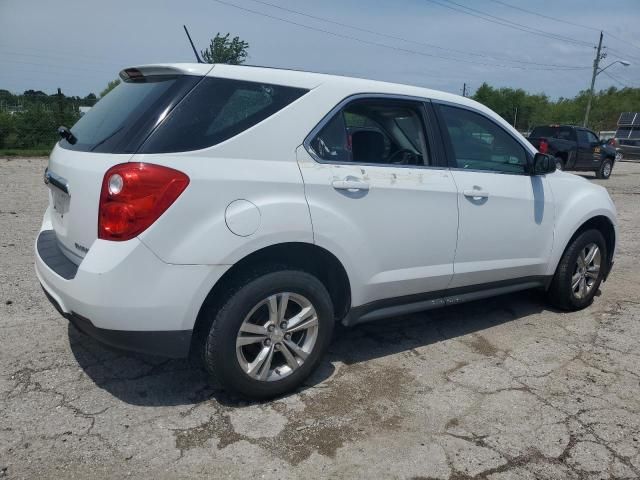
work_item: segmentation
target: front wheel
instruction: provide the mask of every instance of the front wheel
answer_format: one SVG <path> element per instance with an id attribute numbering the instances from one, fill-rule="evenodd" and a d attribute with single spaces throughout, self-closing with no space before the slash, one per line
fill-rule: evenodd
<path id="1" fill-rule="evenodd" d="M 277 270 L 268 272 L 246 282 L 244 286 L 235 292 L 218 312 L 209 312 L 215 316 L 206 340 L 203 359 L 206 367 L 225 387 L 247 397 L 255 399 L 266 399 L 281 395 L 298 387 L 317 366 L 330 343 L 334 320 L 331 298 L 323 284 L 311 274 L 296 270 Z"/>
<path id="2" fill-rule="evenodd" d="M 602 234 L 596 230 L 587 230 L 578 235 L 566 249 L 560 261 L 548 292 L 549 298 L 552 304 L 561 309 L 572 311 L 582 309 L 590 305 L 602 281 L 606 269 L 607 257 L 606 243 Z"/>
<path id="3" fill-rule="evenodd" d="M 598 171 L 596 172 L 597 178 L 602 179 L 609 179 L 612 172 L 613 164 L 611 160 L 612 159 L 605 159 L 602 163 Z"/>

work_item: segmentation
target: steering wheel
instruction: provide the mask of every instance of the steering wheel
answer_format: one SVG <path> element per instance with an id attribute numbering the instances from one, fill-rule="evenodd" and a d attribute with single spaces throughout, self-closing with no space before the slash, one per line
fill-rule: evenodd
<path id="1" fill-rule="evenodd" d="M 402 165 L 417 164 L 417 157 L 416 153 L 409 149 L 403 148 L 393 153 L 390 157 L 388 161 L 391 163 Z"/>

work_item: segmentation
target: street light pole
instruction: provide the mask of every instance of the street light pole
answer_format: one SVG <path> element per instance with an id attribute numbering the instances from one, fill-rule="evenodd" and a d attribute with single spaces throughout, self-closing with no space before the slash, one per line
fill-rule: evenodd
<path id="1" fill-rule="evenodd" d="M 592 76 L 590 89 L 588 97 L 587 105 L 584 119 L 583 123 L 583 127 L 587 127 L 589 115 L 591 108 L 592 98 L 594 93 L 594 89 L 596 77 L 598 73 L 599 63 L 601 59 L 601 52 L 603 36 L 603 32 L 600 32 L 599 42 L 595 59 L 594 59 Z"/>

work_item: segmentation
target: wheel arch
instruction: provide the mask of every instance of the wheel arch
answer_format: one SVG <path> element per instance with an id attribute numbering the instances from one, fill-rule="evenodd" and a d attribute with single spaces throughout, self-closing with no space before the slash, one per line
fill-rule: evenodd
<path id="1" fill-rule="evenodd" d="M 554 264 L 554 273 L 562 257 L 569 246 L 580 234 L 587 230 L 594 229 L 600 232 L 605 237 L 607 252 L 607 262 L 606 264 L 605 279 L 608 274 L 612 263 L 616 242 L 616 229 L 611 219 L 605 215 L 599 214 L 591 217 L 584 221 L 576 228 L 571 236 L 564 243 L 563 247 Z"/>
<path id="2" fill-rule="evenodd" d="M 335 319 L 340 321 L 348 312 L 351 305 L 351 286 L 346 269 L 335 255 L 329 251 L 314 244 L 302 242 L 288 242 L 271 245 L 257 250 L 247 255 L 231 267 L 212 287 L 199 310 L 193 330 L 192 351 L 194 341 L 199 341 L 208 330 L 210 326 L 208 322 L 209 316 L 205 314 L 206 310 L 220 308 L 223 302 L 231 292 L 238 288 L 246 277 L 257 270 L 271 266 L 279 266 L 297 268 L 314 275 L 324 284 L 328 291 L 333 303 Z"/>

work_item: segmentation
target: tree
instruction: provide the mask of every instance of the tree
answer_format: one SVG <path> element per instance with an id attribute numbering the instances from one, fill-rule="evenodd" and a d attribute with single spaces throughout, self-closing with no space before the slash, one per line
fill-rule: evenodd
<path id="1" fill-rule="evenodd" d="M 242 40 L 237 36 L 229 40 L 230 34 L 228 33 L 223 36 L 217 33 L 214 39 L 211 40 L 209 48 L 200 52 L 205 63 L 222 63 L 236 65 L 243 64 L 248 54 L 249 43 Z"/>
<path id="2" fill-rule="evenodd" d="M 108 93 L 121 83 L 119 79 L 115 79 L 115 80 L 110 81 L 105 89 L 101 92 L 100 96 L 101 98 L 108 94 Z"/>

